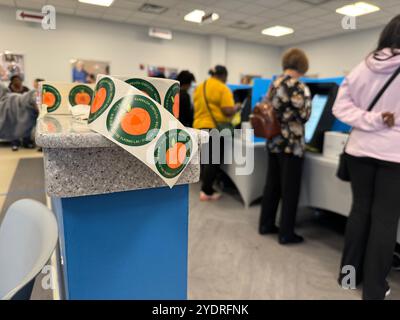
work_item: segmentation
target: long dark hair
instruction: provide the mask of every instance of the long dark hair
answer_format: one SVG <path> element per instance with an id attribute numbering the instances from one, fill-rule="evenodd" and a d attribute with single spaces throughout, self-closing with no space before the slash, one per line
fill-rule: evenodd
<path id="1" fill-rule="evenodd" d="M 382 32 L 379 39 L 377 48 L 373 51 L 373 55 L 376 60 L 387 60 L 391 58 L 400 54 L 400 15 L 395 16 L 386 26 Z M 385 58 L 379 57 L 379 52 L 385 48 L 389 48 L 392 55 Z"/>

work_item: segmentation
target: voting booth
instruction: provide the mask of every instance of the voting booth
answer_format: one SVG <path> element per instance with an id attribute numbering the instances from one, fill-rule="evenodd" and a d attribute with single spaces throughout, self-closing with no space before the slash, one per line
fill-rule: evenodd
<path id="1" fill-rule="evenodd" d="M 344 131 L 348 130 L 344 124 L 337 121 L 332 113 L 332 109 L 340 84 L 344 78 L 334 78 L 332 79 L 302 79 L 310 88 L 312 96 L 312 112 L 310 120 L 306 125 L 306 142 L 314 152 L 321 154 L 323 149 L 324 132 L 333 130 Z M 233 149 L 245 150 L 247 155 L 254 154 L 254 168 L 252 173 L 247 175 L 238 175 L 237 172 L 241 165 L 234 162 L 230 164 L 225 164 L 221 166 L 222 170 L 229 176 L 237 188 L 243 202 L 246 207 L 250 206 L 253 202 L 262 197 L 267 171 L 268 163 L 268 159 L 265 139 L 253 137 L 249 139 L 234 138 L 233 143 Z M 270 79 L 259 78 L 254 80 L 252 91 L 251 108 L 254 109 L 255 105 L 263 100 L 273 80 L 274 79 Z M 248 161 L 253 161 L 249 158 Z"/>
<path id="2" fill-rule="evenodd" d="M 240 123 L 245 121 L 249 121 L 249 117 L 251 113 L 252 109 L 252 95 L 253 87 L 250 85 L 235 85 L 229 84 L 228 86 L 231 91 L 232 91 L 234 98 L 235 103 L 237 103 L 241 104 L 240 121 Z"/>
<path id="3" fill-rule="evenodd" d="M 312 108 L 311 115 L 305 126 L 305 142 L 311 150 L 322 152 L 324 136 L 324 132 L 331 130 L 335 120 L 332 110 L 338 91 L 339 87 L 335 82 L 319 82 L 316 81 L 307 83 L 312 95 Z"/>

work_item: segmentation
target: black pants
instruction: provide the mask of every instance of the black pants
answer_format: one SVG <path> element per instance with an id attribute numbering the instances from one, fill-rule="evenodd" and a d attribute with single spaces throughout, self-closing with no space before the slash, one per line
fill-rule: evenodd
<path id="1" fill-rule="evenodd" d="M 273 153 L 269 152 L 267 179 L 263 197 L 260 221 L 260 225 L 267 229 L 271 228 L 275 225 L 276 215 L 280 200 L 282 199 L 280 228 L 279 232 L 279 236 L 284 237 L 292 237 L 294 233 L 295 222 L 300 191 L 303 162 L 303 158 L 298 157 L 290 154 L 278 153 Z"/>
<path id="2" fill-rule="evenodd" d="M 227 137 L 220 137 L 217 132 L 213 130 L 210 133 L 209 142 L 207 146 L 206 146 L 208 154 L 203 152 L 201 168 L 202 172 L 201 174 L 202 178 L 202 186 L 201 190 L 208 195 L 212 195 L 215 191 L 213 187 L 215 181 L 220 170 L 220 166 L 223 162 L 224 156 L 224 146 L 225 140 L 230 139 Z M 211 130 L 209 129 L 203 129 L 206 130 Z"/>
<path id="3" fill-rule="evenodd" d="M 346 161 L 350 172 L 353 200 L 352 209 L 347 224 L 344 250 L 341 265 L 341 271 L 344 266 L 354 266 L 356 273 L 356 284 L 363 282 L 363 299 L 384 299 L 386 288 L 386 278 L 391 268 L 396 241 L 397 230 L 400 213 L 400 164 L 382 161 L 369 158 L 360 158 L 347 155 Z"/>

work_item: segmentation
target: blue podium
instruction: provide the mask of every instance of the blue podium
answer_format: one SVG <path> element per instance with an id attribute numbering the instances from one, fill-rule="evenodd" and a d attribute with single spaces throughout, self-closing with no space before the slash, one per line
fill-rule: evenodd
<path id="1" fill-rule="evenodd" d="M 44 160 L 46 188 L 59 224 L 59 243 L 65 292 L 64 296 L 68 299 L 162 299 L 171 300 L 187 298 L 189 184 L 198 181 L 200 173 L 199 162 L 200 155 L 196 154 L 179 179 L 177 185 L 172 188 L 167 187 L 158 176 L 137 159 L 99 135 L 89 130 L 85 124 L 77 122 L 68 116 L 39 119 L 36 140 L 44 149 Z M 54 123 L 50 126 L 46 125 L 50 121 Z"/>

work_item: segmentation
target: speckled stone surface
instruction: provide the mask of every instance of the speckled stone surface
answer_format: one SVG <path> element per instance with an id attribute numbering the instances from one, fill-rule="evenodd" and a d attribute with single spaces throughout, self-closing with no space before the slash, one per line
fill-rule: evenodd
<path id="1" fill-rule="evenodd" d="M 97 133 L 90 130 L 85 122 L 75 120 L 70 116 L 47 116 L 38 120 L 36 135 L 36 141 L 39 146 L 43 147 L 46 189 L 49 196 L 62 198 L 119 192 L 140 189 L 162 187 L 168 186 L 160 177 L 139 160 L 121 148 Z M 180 177 L 177 184 L 188 184 L 198 182 L 200 177 L 199 152 L 192 159 Z M 199 138 L 199 144 L 207 142 L 208 136 L 196 130 Z"/>
<path id="2" fill-rule="evenodd" d="M 115 144 L 98 133 L 91 130 L 85 121 L 77 120 L 69 115 L 47 116 L 46 116 L 38 120 L 36 134 L 36 144 L 44 148 L 83 148 L 106 147 L 115 147 Z M 198 130 L 188 128 L 198 135 L 199 143 L 207 143 L 208 139 L 208 134 Z"/>

